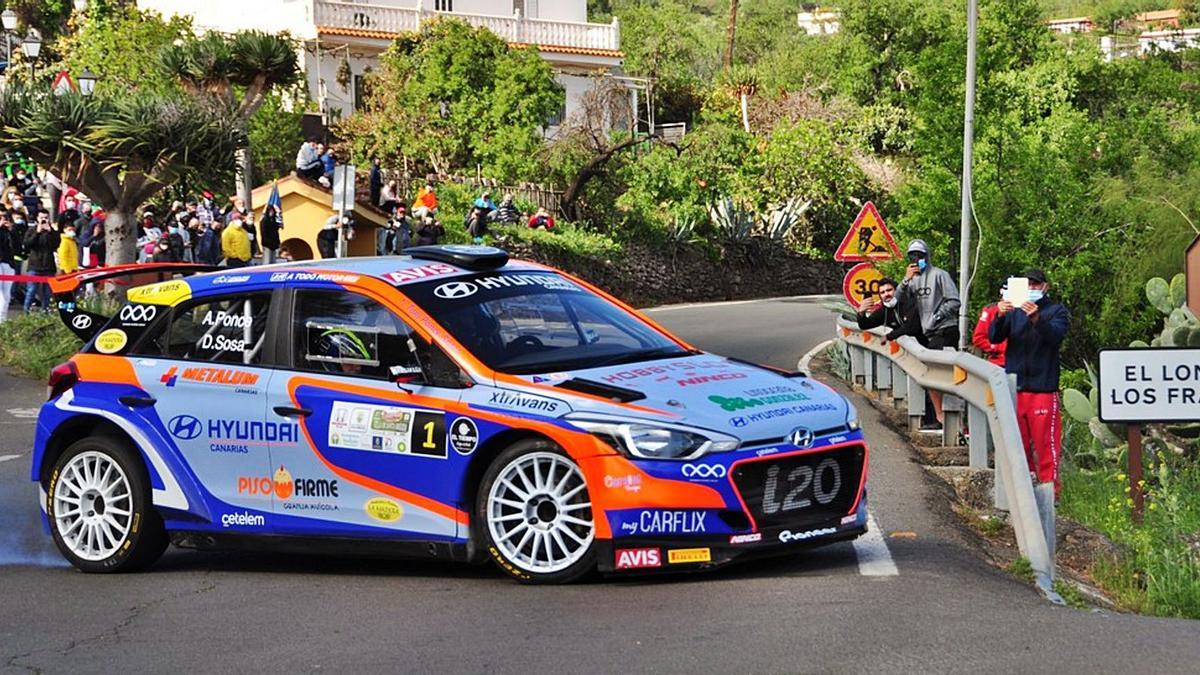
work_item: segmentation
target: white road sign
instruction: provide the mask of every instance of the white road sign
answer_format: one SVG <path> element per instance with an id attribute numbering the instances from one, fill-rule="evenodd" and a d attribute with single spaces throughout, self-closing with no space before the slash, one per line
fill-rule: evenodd
<path id="1" fill-rule="evenodd" d="M 331 183 L 332 199 L 332 207 L 335 212 L 348 211 L 353 210 L 355 205 L 355 167 L 351 165 L 336 165 Z"/>
<path id="2" fill-rule="evenodd" d="M 1184 348 L 1133 348 L 1101 350 L 1098 370 L 1099 416 L 1103 422 L 1156 422 L 1200 420 L 1200 349 Z"/>

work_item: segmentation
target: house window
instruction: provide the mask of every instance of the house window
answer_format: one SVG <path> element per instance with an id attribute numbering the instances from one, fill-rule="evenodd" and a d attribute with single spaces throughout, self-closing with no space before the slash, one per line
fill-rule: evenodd
<path id="1" fill-rule="evenodd" d="M 453 0 L 435 0 L 435 10 L 445 12 L 453 12 Z"/>
<path id="2" fill-rule="evenodd" d="M 361 112 L 365 110 L 366 106 L 366 79 L 365 75 L 353 75 L 353 104 L 355 112 Z"/>
<path id="3" fill-rule="evenodd" d="M 545 123 L 546 127 L 555 127 L 560 126 L 565 122 L 567 113 L 566 105 L 565 101 L 557 112 L 548 119 Z"/>

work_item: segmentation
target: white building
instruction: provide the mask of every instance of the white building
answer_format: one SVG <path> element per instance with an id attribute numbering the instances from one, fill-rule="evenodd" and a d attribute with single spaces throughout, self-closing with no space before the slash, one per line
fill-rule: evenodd
<path id="1" fill-rule="evenodd" d="M 1091 32 L 1094 28 L 1094 23 L 1091 17 L 1075 17 L 1047 20 L 1045 23 L 1051 31 L 1064 34 L 1079 33 L 1086 33 Z"/>
<path id="2" fill-rule="evenodd" d="M 1138 55 L 1146 55 L 1156 51 L 1174 52 L 1179 50 L 1200 47 L 1200 28 L 1148 31 L 1138 35 Z"/>
<path id="3" fill-rule="evenodd" d="M 801 3 L 801 9 L 798 13 L 797 20 L 798 24 L 809 35 L 827 35 L 837 33 L 840 29 L 840 13 L 836 8 L 820 6 L 815 3 Z"/>
<path id="4" fill-rule="evenodd" d="M 350 115 L 362 103 L 361 82 L 368 69 L 379 69 L 378 57 L 399 33 L 417 30 L 423 21 L 444 16 L 462 19 L 476 27 L 486 27 L 513 45 L 537 45 L 542 56 L 552 65 L 567 93 L 566 116 L 578 108 L 582 95 L 592 86 L 591 76 L 617 71 L 622 63 L 619 25 L 615 17 L 611 24 L 587 23 L 587 0 L 138 0 L 138 6 L 168 15 L 191 15 L 197 29 L 229 32 L 252 29 L 274 32 L 287 31 L 305 43 L 301 61 L 311 94 L 328 120 Z"/>

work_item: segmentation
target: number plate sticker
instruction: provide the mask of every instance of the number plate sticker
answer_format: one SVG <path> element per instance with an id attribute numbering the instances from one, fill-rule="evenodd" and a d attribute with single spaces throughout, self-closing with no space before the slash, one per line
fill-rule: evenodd
<path id="1" fill-rule="evenodd" d="M 738 465 L 734 472 L 734 481 L 759 528 L 820 521 L 845 515 L 856 497 L 861 477 L 863 454 L 861 446 L 852 446 L 827 452 L 810 453 L 748 462 Z"/>
<path id="2" fill-rule="evenodd" d="M 445 415 L 441 411 L 347 402 L 335 402 L 332 407 L 328 434 L 328 445 L 332 447 L 386 453 L 415 455 L 438 458 L 447 458 Z"/>

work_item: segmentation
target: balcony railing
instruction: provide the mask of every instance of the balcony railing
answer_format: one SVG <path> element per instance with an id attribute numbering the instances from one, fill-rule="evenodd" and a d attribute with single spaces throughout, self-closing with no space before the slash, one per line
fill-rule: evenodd
<path id="1" fill-rule="evenodd" d="M 443 16 L 464 20 L 472 26 L 487 28 L 510 43 L 539 45 L 545 47 L 560 47 L 619 50 L 620 40 L 619 24 L 615 18 L 611 24 L 601 24 L 532 19 L 516 16 L 503 16 L 431 11 L 410 7 L 401 7 L 330 0 L 315 0 L 315 24 L 322 28 L 356 29 L 392 33 L 397 33 L 417 30 L 422 22 Z"/>

